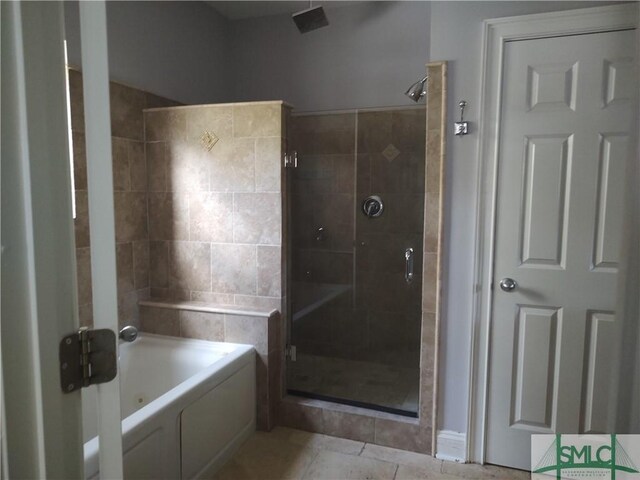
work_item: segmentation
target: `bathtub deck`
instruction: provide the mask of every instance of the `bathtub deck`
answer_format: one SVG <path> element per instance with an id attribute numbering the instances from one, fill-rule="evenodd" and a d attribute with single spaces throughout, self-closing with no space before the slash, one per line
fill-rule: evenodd
<path id="1" fill-rule="evenodd" d="M 347 480 L 395 480 L 440 479 L 445 480 L 468 479 L 484 480 L 488 479 L 513 480 L 528 479 L 530 473 L 492 466 L 467 465 L 441 461 L 429 456 L 350 440 L 278 427 L 269 433 L 258 432 L 252 436 L 214 478 L 218 480 L 265 480 L 270 479 Z"/>

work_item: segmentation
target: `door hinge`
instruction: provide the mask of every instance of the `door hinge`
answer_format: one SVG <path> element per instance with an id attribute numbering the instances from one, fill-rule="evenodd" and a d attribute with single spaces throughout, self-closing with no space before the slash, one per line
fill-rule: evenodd
<path id="1" fill-rule="evenodd" d="M 90 329 L 83 327 L 76 332 L 65 336 L 60 342 L 59 353 L 61 386 L 64 393 L 70 393 L 81 388 L 96 384 L 109 382 L 117 376 L 116 334 L 110 329 Z"/>
<path id="2" fill-rule="evenodd" d="M 287 168 L 297 168 L 298 164 L 298 156 L 297 151 L 294 151 L 290 154 L 285 154 L 284 157 L 284 167 Z"/>
<path id="3" fill-rule="evenodd" d="M 290 360 L 294 362 L 297 360 L 296 347 L 297 346 L 291 345 L 287 345 L 285 348 L 285 357 Z"/>

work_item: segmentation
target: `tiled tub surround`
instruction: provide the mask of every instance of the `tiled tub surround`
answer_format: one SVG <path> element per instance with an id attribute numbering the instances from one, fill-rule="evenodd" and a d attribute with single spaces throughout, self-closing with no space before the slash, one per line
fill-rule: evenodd
<path id="1" fill-rule="evenodd" d="M 283 138 L 283 120 L 287 107 L 280 102 L 258 102 L 242 104 L 208 105 L 146 110 L 145 117 L 146 152 L 149 192 L 149 225 L 150 291 L 152 299 L 185 300 L 282 310 L 283 286 L 283 176 L 282 172 Z"/>
<path id="2" fill-rule="evenodd" d="M 150 298 L 158 303 L 143 303 L 142 329 L 156 333 L 214 340 L 254 344 L 257 351 L 258 428 L 267 429 L 274 427 L 282 389 L 281 373 L 284 348 L 281 340 L 282 318 L 278 311 L 284 311 L 285 283 L 284 185 L 283 158 L 287 108 L 282 102 L 258 102 L 154 109 L 144 111 L 148 183 L 149 267 Z"/>
<path id="3" fill-rule="evenodd" d="M 227 342 L 254 345 L 256 350 L 257 424 L 259 430 L 270 430 L 275 426 L 277 419 L 277 410 L 281 397 L 282 345 L 281 340 L 281 317 L 279 311 L 231 306 L 217 306 L 201 302 L 174 302 L 140 301 L 140 327 L 142 331 L 156 334 L 221 342 Z"/>
<path id="4" fill-rule="evenodd" d="M 422 262 L 421 296 L 415 292 L 402 300 L 408 302 L 419 301 L 421 305 L 421 318 L 415 330 L 390 327 L 393 331 L 387 331 L 387 338 L 380 336 L 381 341 L 398 342 L 400 330 L 406 332 L 405 341 L 419 341 L 419 390 L 418 419 L 410 418 L 322 401 L 290 396 L 284 398 L 280 411 L 280 423 L 287 426 L 340 437 L 413 451 L 434 454 L 434 426 L 437 422 L 434 401 L 437 395 L 437 330 L 440 300 L 440 263 L 442 246 L 444 146 L 446 87 L 446 62 L 437 62 L 426 65 L 429 76 L 426 116 L 426 165 L 424 173 L 424 193 L 412 189 L 412 177 L 395 178 L 380 176 L 387 183 L 379 184 L 376 188 L 389 190 L 386 196 L 398 195 L 397 201 L 401 205 L 403 196 L 411 197 L 415 205 L 424 205 L 422 219 L 413 217 L 410 209 L 406 210 L 408 225 L 414 225 L 422 221 L 424 229 L 422 250 L 416 248 L 417 266 Z M 327 280 L 310 278 L 319 283 L 326 281 L 330 283 L 353 283 L 353 252 L 320 251 L 316 255 L 317 259 L 309 268 L 299 267 L 294 271 L 294 280 L 304 281 L 308 271 L 312 275 L 328 274 Z M 388 164 L 380 161 L 375 167 L 372 161 L 370 172 L 374 169 L 392 168 L 393 162 L 400 157 L 395 150 L 384 145 L 383 152 L 357 152 L 358 167 L 382 154 Z M 393 306 L 394 299 L 370 284 L 370 299 L 384 307 L 382 311 Z M 358 134 L 358 147 L 370 148 L 386 138 L 383 131 L 366 138 Z M 339 148 L 353 141 L 355 130 L 346 133 L 332 144 Z M 353 304 L 348 294 L 331 302 L 336 309 Z M 378 267 L 389 273 L 383 251 L 378 265 L 369 262 L 368 268 L 376 272 Z M 358 341 L 359 318 L 353 316 L 351 339 Z M 316 136 L 315 145 L 329 144 L 321 128 Z M 365 267 L 356 260 L 356 307 L 358 304 L 357 269 Z M 384 251 L 390 241 L 392 246 L 399 237 L 379 244 Z M 405 127 L 404 132 L 409 133 L 415 125 L 413 119 Z M 319 329 L 315 332 L 316 338 L 332 333 Z M 294 251 L 294 267 L 299 261 L 300 252 Z M 402 232 L 408 235 L 417 235 L 417 229 Z M 356 255 L 362 245 L 356 242 Z M 389 275 L 402 275 L 392 269 Z M 385 282 L 379 281 L 379 288 L 385 288 Z M 341 181 L 334 179 L 333 184 L 342 185 Z M 367 255 L 363 255 L 363 262 L 367 263 Z M 319 180 L 323 174 L 314 174 Z M 314 258 L 313 254 L 303 258 Z M 332 156 L 334 163 L 338 157 Z"/>
<path id="5" fill-rule="evenodd" d="M 138 323 L 138 300 L 149 296 L 149 246 L 147 224 L 147 171 L 145 157 L 143 114 L 144 108 L 177 105 L 176 102 L 139 90 L 116 83 L 110 82 L 110 105 L 113 161 L 113 174 L 116 244 L 118 311 L 120 325 Z M 82 77 L 80 72 L 70 69 L 69 73 L 75 194 L 76 204 L 75 232 L 80 323 L 87 326 L 92 325 L 92 295 L 86 154 L 85 147 Z"/>

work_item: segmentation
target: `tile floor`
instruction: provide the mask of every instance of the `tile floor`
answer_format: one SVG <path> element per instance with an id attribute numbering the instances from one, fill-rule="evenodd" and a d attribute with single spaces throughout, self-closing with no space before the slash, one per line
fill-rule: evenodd
<path id="1" fill-rule="evenodd" d="M 417 412 L 418 402 L 419 368 L 407 368 L 364 361 L 344 359 L 326 356 L 313 355 L 298 353 L 298 360 L 289 364 L 290 371 L 288 385 L 288 389 L 377 405 L 413 412 Z"/>
<path id="2" fill-rule="evenodd" d="M 528 472 L 491 466 L 468 465 L 441 461 L 429 456 L 350 440 L 279 427 L 270 432 L 256 432 L 214 478 L 218 480 L 292 480 L 296 479 L 315 480 L 455 480 L 468 479 L 487 480 L 491 479 L 510 480 L 522 480 L 530 478 Z"/>

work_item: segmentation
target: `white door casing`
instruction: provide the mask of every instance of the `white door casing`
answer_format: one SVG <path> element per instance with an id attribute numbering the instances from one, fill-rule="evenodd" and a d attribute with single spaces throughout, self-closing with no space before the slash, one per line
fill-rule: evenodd
<path id="1" fill-rule="evenodd" d="M 91 240 L 92 300 L 94 328 L 111 329 L 118 336 L 118 317 L 113 183 L 107 42 L 106 5 L 104 1 L 79 2 L 82 52 L 83 94 L 86 144 L 90 236 Z M 120 392 L 120 372 L 111 382 L 97 385 L 99 452 L 100 478 L 123 478 L 123 461 Z"/>
<path id="2" fill-rule="evenodd" d="M 530 461 L 530 435 L 536 433 L 612 433 L 613 419 L 609 401 L 610 350 L 615 333 L 616 274 L 622 229 L 623 185 L 628 151 L 635 80 L 634 50 L 635 30 L 509 42 L 505 47 L 501 127 L 499 144 L 498 183 L 494 269 L 494 297 L 490 349 L 487 446 L 487 462 L 528 469 Z M 518 286 L 509 293 L 498 287 L 501 278 L 514 278 Z"/>

